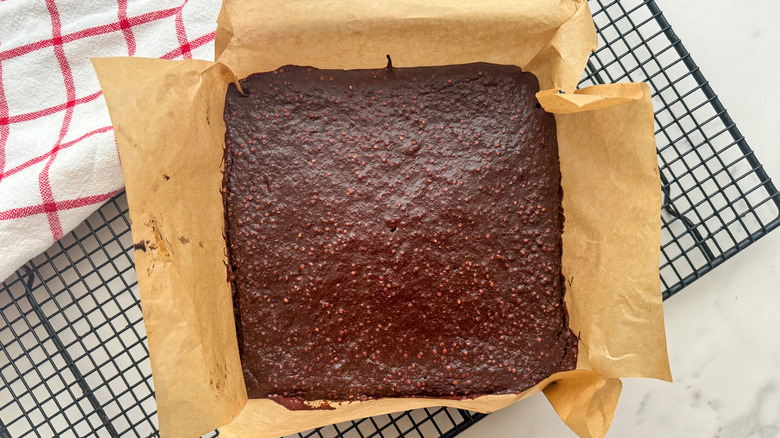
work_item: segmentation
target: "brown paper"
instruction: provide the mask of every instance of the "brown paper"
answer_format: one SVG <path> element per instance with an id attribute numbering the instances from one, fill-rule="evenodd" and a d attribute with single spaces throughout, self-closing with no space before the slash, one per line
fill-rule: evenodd
<path id="1" fill-rule="evenodd" d="M 587 0 L 530 0 L 515 2 L 492 0 L 470 1 L 434 0 L 393 0 L 312 2 L 308 0 L 269 1 L 229 0 L 224 2 L 218 21 L 216 60 L 228 66 L 240 79 L 253 73 L 273 70 L 283 65 L 301 65 L 332 69 L 383 68 L 388 53 L 396 67 L 426 66 L 483 62 L 516 65 L 535 74 L 540 79 L 540 88 L 573 91 L 585 67 L 590 51 L 595 49 L 597 40 Z"/>
<path id="2" fill-rule="evenodd" d="M 247 399 L 237 347 L 230 286 L 226 283 L 225 246 L 222 234 L 224 219 L 221 209 L 221 167 L 224 132 L 223 111 L 227 85 L 234 77 L 223 65 L 202 61 L 168 61 L 134 58 L 107 58 L 93 61 L 106 99 L 111 102 L 110 110 L 124 171 L 133 237 L 136 246 L 135 261 L 156 395 L 160 430 L 163 436 L 195 436 L 228 422 Z"/>
<path id="3" fill-rule="evenodd" d="M 580 437 L 601 437 L 605 436 L 612 421 L 622 385 L 620 379 L 601 376 L 591 371 L 580 369 L 567 373 L 566 377 L 546 386 L 543 391 L 546 397 L 563 421 Z"/>
<path id="4" fill-rule="evenodd" d="M 112 58 L 93 61 L 110 111 L 122 160 L 136 250 L 136 261 L 158 405 L 161 436 L 197 436 L 219 426 L 225 437 L 273 437 L 345 420 L 420 407 L 444 405 L 484 412 L 497 410 L 543 389 L 560 417 L 580 436 L 603 436 L 609 427 L 620 390 L 618 377 L 639 376 L 669 379 L 658 272 L 661 194 L 653 136 L 652 111 L 648 87 L 635 84 L 593 87 L 571 93 L 596 38 L 585 1 L 531 1 L 518 6 L 494 2 L 373 2 L 283 2 L 276 4 L 231 0 L 223 5 L 216 47 L 221 63 Z M 557 374 L 523 394 L 494 395 L 465 400 L 435 399 L 382 399 L 365 402 L 335 403 L 332 411 L 290 411 L 267 399 L 247 400 L 235 335 L 230 287 L 227 282 L 223 214 L 220 190 L 225 125 L 222 117 L 226 84 L 238 77 L 288 64 L 302 64 L 322 68 L 381 67 L 388 52 L 397 66 L 448 64 L 482 61 L 513 64 L 532 70 L 546 89 L 539 94 L 541 104 L 556 115 L 564 197 L 564 272 L 567 282 L 566 298 L 573 330 L 581 336 L 578 370 Z"/>
<path id="5" fill-rule="evenodd" d="M 652 377 L 670 381 L 671 375 L 668 364 L 660 289 L 659 258 L 661 219 L 659 214 L 662 198 L 655 146 L 651 94 L 647 84 L 612 84 L 585 88 L 572 95 L 554 94 L 540 100 L 546 110 L 555 112 L 559 144 L 565 221 L 563 238 L 564 252 L 562 261 L 567 290 L 566 300 L 572 329 L 581 336 L 577 367 L 586 367 L 605 377 Z M 600 108 L 593 110 L 581 110 L 570 107 L 583 96 L 589 97 L 583 108 Z M 565 113 L 563 108 L 570 109 L 578 112 Z"/>

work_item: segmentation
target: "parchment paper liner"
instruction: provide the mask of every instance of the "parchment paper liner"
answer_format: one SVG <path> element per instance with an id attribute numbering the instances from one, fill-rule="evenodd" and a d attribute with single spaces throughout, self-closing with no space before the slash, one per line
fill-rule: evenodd
<path id="1" fill-rule="evenodd" d="M 223 6 L 217 43 L 220 62 L 109 58 L 93 60 L 109 107 L 122 160 L 133 231 L 137 272 L 149 347 L 162 436 L 197 436 L 218 427 L 224 437 L 274 437 L 351 419 L 428 406 L 449 406 L 484 412 L 495 411 L 542 389 L 561 418 L 580 436 L 603 436 L 610 425 L 621 387 L 619 377 L 653 377 L 670 381 L 658 274 L 661 198 L 649 88 L 642 84 L 604 85 L 560 95 L 557 90 L 572 90 L 595 39 L 586 1 L 537 1 L 519 5 L 496 2 L 374 2 L 370 5 L 340 1 L 312 4 L 296 1 L 277 4 L 232 0 Z M 332 411 L 290 411 L 268 399 L 247 400 L 236 340 L 230 287 L 227 282 L 222 203 L 220 192 L 225 127 L 222 115 L 227 84 L 238 77 L 292 63 L 325 68 L 381 68 L 388 52 L 396 66 L 448 64 L 483 61 L 518 65 L 535 73 L 546 90 L 537 95 L 545 109 L 556 114 L 564 200 L 565 221 L 563 266 L 567 285 L 566 300 L 573 330 L 581 336 L 578 370 L 557 374 L 522 394 L 484 396 L 467 400 L 393 398 L 337 404 Z"/>

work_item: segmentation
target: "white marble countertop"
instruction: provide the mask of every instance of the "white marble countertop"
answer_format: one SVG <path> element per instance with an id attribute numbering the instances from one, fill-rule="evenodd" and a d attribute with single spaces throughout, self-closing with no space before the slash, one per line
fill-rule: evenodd
<path id="1" fill-rule="evenodd" d="M 780 329 L 780 230 L 771 233 L 664 303 L 668 346 L 674 380 L 673 384 L 643 379 L 623 379 L 623 390 L 609 437 L 660 437 L 780 437 L 780 342 L 776 339 Z M 704 74 L 776 185 L 780 182 L 780 88 L 771 83 L 780 69 L 780 2 L 769 0 L 734 1 L 730 0 L 657 0 L 658 5 Z M 538 395 L 489 416 L 459 436 L 465 438 L 574 437 L 542 396 Z"/>

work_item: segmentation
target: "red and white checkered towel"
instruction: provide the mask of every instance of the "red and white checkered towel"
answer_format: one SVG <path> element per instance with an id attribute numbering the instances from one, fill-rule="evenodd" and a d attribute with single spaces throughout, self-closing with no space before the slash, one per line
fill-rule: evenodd
<path id="1" fill-rule="evenodd" d="M 188 58 L 213 59 L 216 21 L 221 1 L 215 0 L 0 0 L 0 281 L 75 227 L 124 186 L 110 119 L 89 58 L 109 56 L 136 56 L 172 59 Z"/>

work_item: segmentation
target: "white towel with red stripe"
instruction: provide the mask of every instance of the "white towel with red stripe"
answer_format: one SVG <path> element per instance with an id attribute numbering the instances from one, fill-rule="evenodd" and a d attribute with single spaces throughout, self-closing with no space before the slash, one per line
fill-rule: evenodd
<path id="1" fill-rule="evenodd" d="M 28 260 L 40 253 L 79 224 L 123 187 L 122 175 L 110 120 L 90 58 L 110 56 L 135 56 L 174 59 L 190 58 L 213 59 L 214 47 L 213 43 L 220 0 L 0 0 L 0 281 L 4 280 Z"/>

